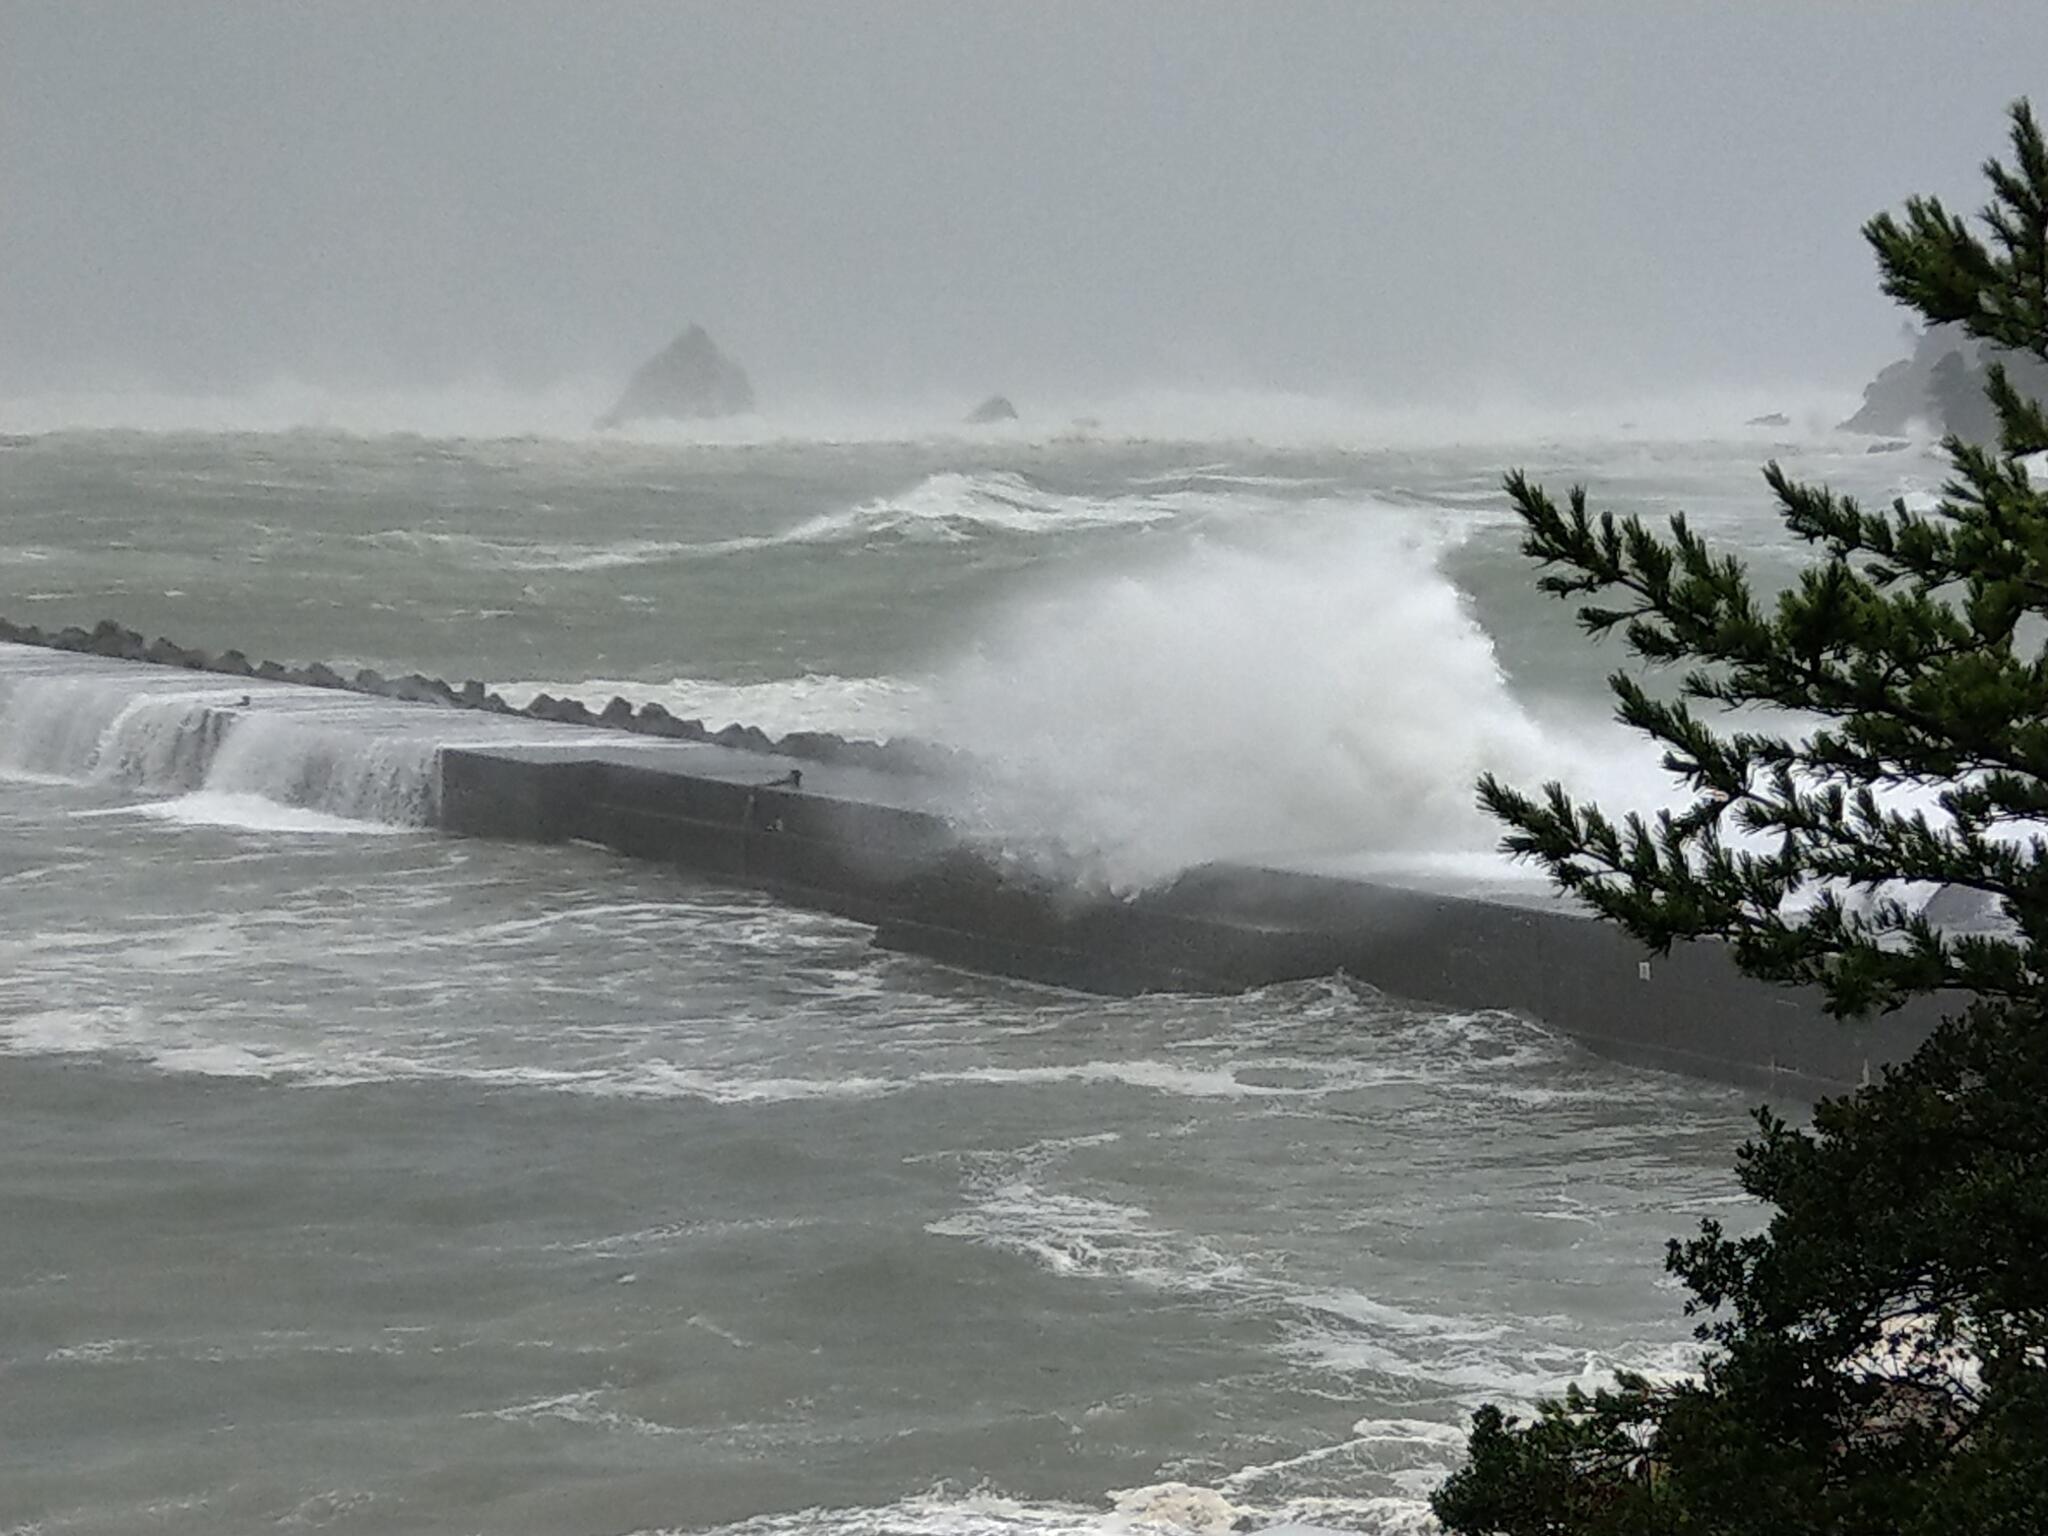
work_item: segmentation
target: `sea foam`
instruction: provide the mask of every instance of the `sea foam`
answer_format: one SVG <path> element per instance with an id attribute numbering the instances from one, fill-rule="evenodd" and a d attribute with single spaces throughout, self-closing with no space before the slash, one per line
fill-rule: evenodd
<path id="1" fill-rule="evenodd" d="M 987 765 L 957 809 L 982 835 L 1015 847 L 1048 842 L 1121 885 L 1142 885 L 1204 860 L 1370 849 L 1381 851 L 1485 850 L 1497 835 L 1473 805 L 1473 779 L 1487 767 L 1528 775 L 1556 756 L 1542 728 L 1510 694 L 1490 640 L 1436 561 L 1447 536 L 1399 509 L 1371 505 L 1346 522 L 1186 544 L 1161 562 L 1091 577 L 1018 603 L 938 680 L 933 734 Z"/>

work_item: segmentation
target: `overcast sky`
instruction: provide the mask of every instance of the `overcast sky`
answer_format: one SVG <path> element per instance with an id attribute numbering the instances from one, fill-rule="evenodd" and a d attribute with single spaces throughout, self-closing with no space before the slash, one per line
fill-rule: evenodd
<path id="1" fill-rule="evenodd" d="M 430 385 L 484 376 L 535 386 L 567 373 L 622 372 L 694 319 L 750 367 L 761 395 L 1252 385 L 1397 399 L 1495 381 L 1554 398 L 1685 384 L 1852 380 L 1897 350 L 1899 315 L 1876 293 L 1860 222 L 1917 190 L 1981 202 L 1977 163 L 2002 146 L 2006 101 L 2048 87 L 2048 4 L 1242 4 L 847 4 L 179 3 L 0 0 L 0 391 L 137 381 L 170 388 L 234 388 L 283 376 L 333 383 Z"/>

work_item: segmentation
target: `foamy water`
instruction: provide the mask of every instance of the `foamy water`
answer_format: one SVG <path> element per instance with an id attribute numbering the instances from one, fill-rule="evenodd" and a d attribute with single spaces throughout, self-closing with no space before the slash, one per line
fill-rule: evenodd
<path id="1" fill-rule="evenodd" d="M 1689 1329 L 1658 1267 L 1663 1243 L 1705 1212 L 1750 1219 L 1726 1169 L 1743 1096 L 1599 1062 L 1514 1017 L 1411 1008 L 1335 979 L 1226 998 L 1090 999 L 876 952 L 864 928 L 595 852 L 448 841 L 424 829 L 437 747 L 530 727 L 307 690 L 259 690 L 189 673 L 118 683 L 76 658 L 0 653 L 0 1231 L 14 1401 L 0 1511 L 32 1529 L 614 1530 L 793 1536 L 1165 1535 L 1297 1524 L 1353 1532 L 1419 1532 L 1474 1404 L 1690 1365 Z M 1497 491 L 1499 453 L 1065 441 L 1028 430 L 856 446 L 304 436 L 58 436 L 13 449 L 0 613 L 53 625 L 111 615 L 194 644 L 664 705 L 679 716 L 967 744 L 987 768 L 957 802 L 991 837 L 1062 841 L 1131 880 L 1225 853 L 1489 880 L 1498 872 L 1468 792 L 1478 766 L 1654 795 L 1657 774 L 1599 724 L 1605 666 L 1529 588 Z M 1624 440 L 1588 464 L 1542 448 L 1531 465 L 1653 514 L 1679 504 L 1780 559 L 1757 517 L 1752 441 Z M 1939 467 L 1794 435 L 1787 451 L 1865 495 L 1926 492 Z"/>

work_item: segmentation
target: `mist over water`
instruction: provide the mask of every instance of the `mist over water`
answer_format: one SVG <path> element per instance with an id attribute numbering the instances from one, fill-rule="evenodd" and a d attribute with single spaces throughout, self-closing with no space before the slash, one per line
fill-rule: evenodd
<path id="1" fill-rule="evenodd" d="M 1562 439 L 1685 440 L 1707 423 L 1735 436 L 1756 415 L 1784 414 L 1790 425 L 1751 433 L 1757 442 L 1822 440 L 1857 401 L 1857 381 L 1792 374 L 1732 386 L 1667 383 L 1656 392 L 1587 390 L 1563 399 L 1511 382 L 1386 390 L 1346 387 L 1300 390 L 1250 386 L 1135 385 L 1109 390 L 1057 385 L 1018 395 L 1019 420 L 972 426 L 963 419 L 976 400 L 963 394 L 913 390 L 884 394 L 807 387 L 788 392 L 743 415 L 690 421 L 642 420 L 600 430 L 594 424 L 616 397 L 624 375 L 582 374 L 536 389 L 483 378 L 451 385 L 366 387 L 282 377 L 260 385 L 215 391 L 176 391 L 135 383 L 90 390 L 0 388 L 0 432 L 131 431 L 159 434 L 292 432 L 429 439 L 527 439 L 618 448 L 913 442 L 936 439 L 1028 447 L 1050 440 L 1248 444 L 1297 449 L 1400 449 L 1440 444 L 1524 445 Z"/>

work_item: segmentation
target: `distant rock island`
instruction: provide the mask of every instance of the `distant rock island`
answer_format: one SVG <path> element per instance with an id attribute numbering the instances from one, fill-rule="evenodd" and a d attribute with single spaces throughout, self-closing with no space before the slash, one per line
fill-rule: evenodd
<path id="1" fill-rule="evenodd" d="M 1018 420 L 1018 413 L 1012 402 L 1004 395 L 996 394 L 988 397 L 965 417 L 966 423 L 979 425 Z"/>
<path id="2" fill-rule="evenodd" d="M 2048 368 L 2035 358 L 1987 345 L 1952 323 L 1929 327 L 1918 336 L 1911 356 L 1886 366 L 1865 389 L 1862 406 L 1841 425 L 1841 429 L 1889 437 L 1906 431 L 1916 421 L 1977 444 L 1996 443 L 1998 431 L 1996 415 L 1984 392 L 1986 372 L 1992 360 L 2003 362 L 2013 382 L 2023 393 L 2048 394 Z"/>
<path id="3" fill-rule="evenodd" d="M 640 420 L 695 420 L 749 413 L 755 408 L 753 391 L 744 370 L 721 351 L 701 326 L 692 324 L 665 349 L 636 370 L 619 401 L 596 422 L 596 428 L 605 429 Z"/>

